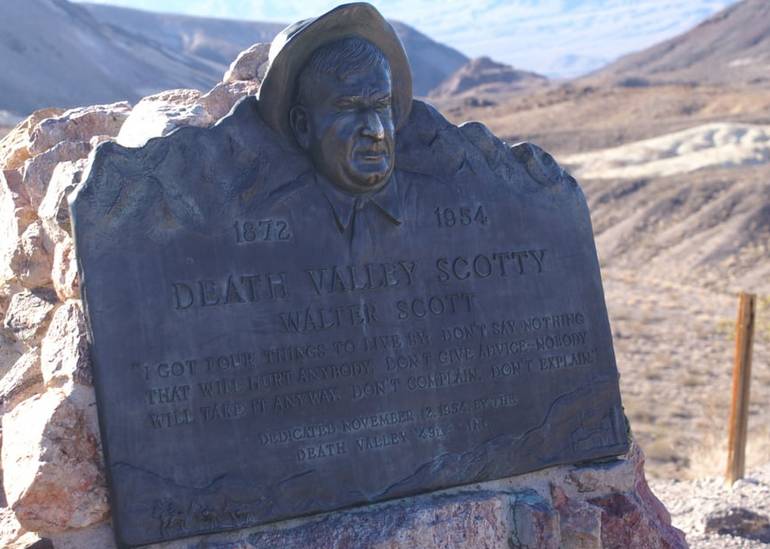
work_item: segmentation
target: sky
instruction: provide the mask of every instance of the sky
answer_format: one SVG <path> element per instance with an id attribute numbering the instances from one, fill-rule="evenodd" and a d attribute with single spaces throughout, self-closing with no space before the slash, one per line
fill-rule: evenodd
<path id="1" fill-rule="evenodd" d="M 623 54 L 641 49 L 686 31 L 710 15 L 737 1 L 735 0 L 440 0 L 370 0 L 386 17 L 400 20 L 413 26 L 433 39 L 453 47 L 470 57 L 486 55 L 519 68 L 533 71 L 553 77 L 572 77 L 598 68 Z M 320 14 L 340 3 L 326 0 L 88 0 L 95 2 L 156 11 L 263 21 L 291 22 Z"/>

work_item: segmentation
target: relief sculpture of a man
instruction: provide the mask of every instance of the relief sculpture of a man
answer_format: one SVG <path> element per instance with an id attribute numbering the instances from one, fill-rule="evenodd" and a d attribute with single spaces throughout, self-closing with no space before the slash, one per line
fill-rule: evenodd
<path id="1" fill-rule="evenodd" d="M 369 4 L 348 4 L 337 8 L 318 18 L 299 22 L 285 29 L 273 42 L 270 53 L 270 63 L 259 93 L 259 111 L 266 123 L 310 157 L 314 170 L 274 193 L 278 200 L 289 199 L 294 194 L 322 194 L 337 230 L 356 248 L 362 249 L 371 244 L 373 234 L 387 232 L 402 223 L 409 183 L 400 181 L 395 171 L 395 151 L 396 131 L 407 121 L 412 101 L 411 71 L 402 45 L 390 24 Z"/>

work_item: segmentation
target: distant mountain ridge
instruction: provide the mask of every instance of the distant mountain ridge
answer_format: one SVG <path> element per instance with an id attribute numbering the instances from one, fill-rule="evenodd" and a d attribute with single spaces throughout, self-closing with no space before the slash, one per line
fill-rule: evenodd
<path id="1" fill-rule="evenodd" d="M 66 0 L 1 0 L 0 9 L 0 109 L 22 116 L 34 110 L 48 106 L 70 107 L 123 100 L 134 102 L 146 95 L 173 88 L 192 88 L 206 91 L 220 81 L 227 67 L 239 52 L 258 42 L 268 42 L 285 26 L 277 23 L 253 22 L 155 13 L 104 5 L 72 3 Z M 469 60 L 462 53 L 436 42 L 403 23 L 393 22 L 412 64 L 415 94 L 423 96 Z"/>
<path id="2" fill-rule="evenodd" d="M 484 56 L 469 61 L 452 74 L 431 92 L 431 97 L 456 96 L 471 92 L 476 93 L 480 92 L 495 93 L 508 92 L 533 86 L 545 84 L 548 80 L 545 76 L 532 72 L 515 69 L 509 65 L 497 62 L 488 57 Z"/>
<path id="3" fill-rule="evenodd" d="M 687 32 L 641 51 L 627 55 L 590 76 L 589 78 L 634 86 L 656 83 L 762 84 L 770 83 L 770 2 L 766 0 L 743 0 L 719 12 Z"/>
<path id="4" fill-rule="evenodd" d="M 257 42 L 268 42 L 287 25 L 280 23 L 260 22 L 198 17 L 174 14 L 164 14 L 118 7 L 109 5 L 83 3 L 84 7 L 99 21 L 147 39 L 157 41 L 164 47 L 181 54 L 201 58 L 221 65 L 222 72 L 240 52 Z M 405 48 L 412 64 L 415 95 L 425 96 L 458 68 L 469 60 L 466 56 L 454 49 L 436 42 L 408 25 L 397 21 L 391 21 Z"/>

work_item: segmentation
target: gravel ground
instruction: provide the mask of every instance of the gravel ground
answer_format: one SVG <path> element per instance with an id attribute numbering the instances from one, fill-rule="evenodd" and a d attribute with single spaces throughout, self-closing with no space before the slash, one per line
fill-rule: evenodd
<path id="1" fill-rule="evenodd" d="M 727 487 L 723 479 L 715 477 L 686 481 L 651 479 L 649 483 L 654 492 L 671 512 L 673 525 L 685 532 L 689 544 L 694 549 L 761 548 L 770 547 L 770 462 L 763 466 L 749 471 L 744 479 L 736 482 L 732 488 Z M 735 535 L 724 533 L 720 534 L 719 530 L 733 531 Z"/>

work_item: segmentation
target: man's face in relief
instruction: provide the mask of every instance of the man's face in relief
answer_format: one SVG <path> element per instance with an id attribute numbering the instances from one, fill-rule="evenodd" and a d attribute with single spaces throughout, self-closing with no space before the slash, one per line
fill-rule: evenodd
<path id="1" fill-rule="evenodd" d="M 293 108 L 290 116 L 295 135 L 300 146 L 309 153 L 316 168 L 333 183 L 348 192 L 359 193 L 375 191 L 386 184 L 393 170 L 394 160 L 395 131 L 391 101 L 391 81 L 389 68 L 381 62 L 367 68 L 348 74 L 341 78 L 331 74 L 313 75 L 312 92 L 305 94 L 302 103 Z"/>

